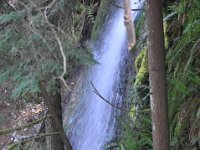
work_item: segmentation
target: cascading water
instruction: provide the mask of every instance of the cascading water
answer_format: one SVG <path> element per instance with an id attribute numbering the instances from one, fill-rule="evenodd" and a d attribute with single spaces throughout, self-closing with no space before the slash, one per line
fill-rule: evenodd
<path id="1" fill-rule="evenodd" d="M 77 106 L 75 115 L 70 119 L 71 126 L 69 136 L 71 142 L 74 150 L 100 150 L 104 149 L 105 144 L 109 142 L 114 136 L 116 131 L 115 124 L 115 119 L 116 109 L 115 109 L 105 102 L 93 92 L 93 88 L 90 84 L 90 80 L 94 84 L 99 93 L 110 101 L 112 104 L 117 105 L 122 98 L 122 92 L 120 92 L 120 84 L 121 80 L 120 75 L 120 71 L 125 67 L 121 65 L 127 58 L 128 54 L 126 47 L 126 31 L 123 18 L 124 13 L 123 9 L 116 8 L 112 8 L 114 14 L 110 17 L 111 19 L 107 24 L 101 38 L 102 40 L 100 42 L 96 42 L 94 50 L 94 55 L 99 64 L 93 66 L 88 70 L 86 82 L 88 82 L 84 86 L 85 91 L 82 96 L 79 105 Z M 134 0 L 133 3 L 132 8 L 139 8 L 142 4 L 137 2 L 139 0 Z M 135 19 L 137 13 L 133 13 L 133 19 Z"/>

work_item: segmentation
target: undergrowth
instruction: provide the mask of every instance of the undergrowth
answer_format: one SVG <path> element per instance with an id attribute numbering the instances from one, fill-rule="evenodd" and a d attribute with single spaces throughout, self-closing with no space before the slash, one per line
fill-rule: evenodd
<path id="1" fill-rule="evenodd" d="M 200 4 L 199 0 L 180 0 L 170 4 L 165 11 L 164 25 L 166 57 L 167 77 L 168 99 L 170 130 L 171 150 L 195 150 L 199 149 L 200 137 L 199 138 L 200 126 L 200 73 L 199 67 L 200 63 Z M 131 101 L 129 101 L 130 111 L 134 111 L 134 113 L 130 112 L 127 116 L 123 117 L 122 124 L 123 130 L 121 140 L 119 143 L 123 145 L 123 148 L 133 150 L 147 150 L 152 149 L 151 120 L 150 114 L 141 110 L 149 109 L 148 71 L 142 77 L 139 70 L 143 67 L 142 62 L 146 53 L 141 49 L 145 49 L 145 45 L 146 36 L 144 32 L 142 32 L 144 28 L 144 21 L 143 23 L 143 27 L 139 21 L 140 27 L 137 31 L 138 38 L 141 39 L 136 46 L 136 50 L 140 52 L 135 60 L 136 78 L 133 87 L 130 91 L 131 95 Z"/>
<path id="2" fill-rule="evenodd" d="M 192 1 L 181 0 L 176 6 L 174 5 L 170 8 L 172 13 L 176 12 L 176 15 L 168 20 L 168 33 L 171 39 L 170 43 L 171 47 L 169 49 L 167 53 L 167 59 L 168 69 L 167 73 L 168 87 L 169 111 L 169 116 L 172 145 L 171 149 L 198 149 L 197 143 L 199 142 L 198 138 L 198 134 L 191 135 L 192 130 L 198 130 L 199 127 L 194 125 L 198 119 L 197 112 L 200 106 L 200 97 L 199 93 L 200 89 L 200 76 L 199 65 L 200 59 L 199 55 L 200 37 L 200 4 L 198 0 L 190 0 Z M 174 26 L 175 22 L 177 24 L 178 21 L 178 26 Z M 175 20 L 176 17 L 179 20 Z M 190 128 L 193 127 L 193 129 Z"/>

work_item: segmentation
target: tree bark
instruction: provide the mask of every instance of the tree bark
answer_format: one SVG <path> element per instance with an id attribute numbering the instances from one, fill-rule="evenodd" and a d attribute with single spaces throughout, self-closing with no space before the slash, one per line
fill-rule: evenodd
<path id="1" fill-rule="evenodd" d="M 47 93 L 44 85 L 42 85 L 42 96 L 44 99 L 45 103 L 47 106 L 48 110 L 50 113 L 52 117 L 47 120 L 45 125 L 45 129 L 47 133 L 59 132 L 59 135 L 53 135 L 46 138 L 47 145 L 47 149 L 50 150 L 64 150 L 64 144 L 66 148 L 66 150 L 72 150 L 72 147 L 66 135 L 62 125 L 62 111 L 61 98 L 61 94 L 57 91 L 55 94 L 51 93 Z"/>
<path id="2" fill-rule="evenodd" d="M 64 146 L 63 141 L 60 135 L 54 135 L 46 137 L 47 149 L 50 150 L 64 150 Z M 60 123 L 62 124 L 62 112 L 61 103 L 61 99 L 60 95 L 56 93 L 56 95 L 51 96 L 51 100 L 49 99 L 47 99 L 51 102 L 51 106 L 52 105 L 56 115 L 57 115 L 58 118 Z M 45 122 L 45 132 L 47 133 L 58 132 L 59 130 L 59 128 L 57 127 L 55 122 L 53 118 L 48 118 Z M 48 109 L 49 111 L 49 108 L 47 105 Z"/>
<path id="3" fill-rule="evenodd" d="M 148 56 L 149 71 L 150 91 L 151 95 L 150 96 L 151 101 L 152 117 L 152 122 L 153 142 L 153 149 L 156 150 L 169 150 L 170 145 L 169 138 L 168 112 L 167 100 L 166 77 L 165 61 L 164 40 L 163 26 L 162 5 L 162 1 L 160 0 L 148 0 L 147 3 L 148 3 L 147 8 L 148 6 L 148 23 L 149 35 L 148 39 L 149 43 Z"/>
<path id="4" fill-rule="evenodd" d="M 134 24 L 132 19 L 131 10 L 130 0 L 124 0 L 124 24 L 125 22 L 128 38 L 128 50 L 132 50 L 130 49 L 133 48 L 136 42 L 136 40 L 135 29 Z"/>

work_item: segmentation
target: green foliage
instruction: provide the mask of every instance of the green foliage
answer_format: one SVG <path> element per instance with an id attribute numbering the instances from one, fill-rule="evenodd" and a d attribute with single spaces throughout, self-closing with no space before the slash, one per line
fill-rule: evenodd
<path id="1" fill-rule="evenodd" d="M 135 120 L 124 118 L 123 122 L 122 120 L 121 122 L 123 129 L 123 138 L 121 142 L 119 142 L 123 145 L 124 149 L 129 150 L 137 150 L 148 149 L 148 150 L 152 149 L 152 145 L 151 128 L 151 123 L 150 114 L 139 114 L 137 122 L 136 120 Z"/>
<path id="2" fill-rule="evenodd" d="M 137 74 L 138 73 L 141 66 L 142 61 L 144 57 L 145 52 L 146 54 L 145 50 L 142 50 L 138 56 L 136 58 L 134 63 L 134 67 Z"/>
<path id="3" fill-rule="evenodd" d="M 40 12 L 30 13 L 31 9 L 32 11 L 34 7 L 31 3 L 19 11 L 11 12 L 0 15 L 0 24 L 4 24 L 3 30 L 0 31 L 0 67 L 1 65 L 0 74 L 0 83 L 8 80 L 12 81 L 16 86 L 11 97 L 16 98 L 27 95 L 30 93 L 34 94 L 39 92 L 42 90 L 40 86 L 41 82 L 45 83 L 48 91 L 55 91 L 56 84 L 55 79 L 63 73 L 63 58 L 60 51 L 60 46 L 62 46 L 66 57 L 66 72 L 65 76 L 69 76 L 70 74 L 77 65 L 90 65 L 96 63 L 89 49 L 85 49 L 80 47 L 78 42 L 72 38 L 69 34 L 61 29 L 62 24 L 51 24 L 51 27 L 46 20 L 44 14 Z M 49 13 L 48 19 L 50 20 L 50 16 L 58 15 L 56 9 L 60 9 L 56 5 Z M 61 43 L 59 46 L 59 44 L 56 35 L 56 33 Z M 54 27 L 55 33 L 52 30 Z M 54 20 L 53 20 L 53 22 L 59 22 Z"/>
<path id="4" fill-rule="evenodd" d="M 165 49 L 168 49 L 169 47 L 169 41 L 167 33 L 167 22 L 165 20 L 163 25 L 164 27 L 164 39 L 165 45 Z"/>
<path id="5" fill-rule="evenodd" d="M 21 96 L 23 96 L 27 94 L 28 93 L 39 93 L 40 91 L 39 87 L 39 83 L 38 80 L 37 80 L 33 78 L 28 79 L 24 78 L 23 77 L 23 81 L 22 79 L 20 83 L 19 81 L 19 83 L 16 87 L 12 94 L 12 97 L 17 98 Z"/>
<path id="6" fill-rule="evenodd" d="M 148 68 L 147 55 L 147 49 L 148 48 L 144 49 L 136 59 L 135 62 L 135 66 L 136 70 L 137 74 L 136 79 L 134 85 L 142 84 L 141 83 L 142 81 L 146 76 L 148 72 Z M 137 69 L 138 67 L 139 69 Z M 138 70 L 138 73 L 137 71 Z"/>
<path id="7" fill-rule="evenodd" d="M 22 11 L 18 11 L 20 12 L 12 12 L 8 14 L 4 14 L 0 16 L 0 24 L 8 23 L 12 22 L 16 22 L 19 21 L 24 18 L 25 13 Z"/>
<path id="8" fill-rule="evenodd" d="M 200 2 L 197 0 L 186 1 L 188 0 L 181 0 L 169 8 L 164 24 L 165 42 L 167 71 L 168 94 L 170 130 L 171 138 L 171 149 L 188 149 L 186 150 L 194 149 L 198 149 L 199 137 L 198 135 L 199 131 L 199 127 L 196 123 L 200 121 L 198 115 L 200 105 L 199 101 L 200 81 L 200 73 L 199 69 L 200 55 L 199 51 L 200 41 Z M 152 149 L 151 128 L 150 114 L 140 113 L 140 110 L 149 108 L 149 92 L 148 83 L 144 77 L 144 72 L 148 74 L 148 71 L 144 71 L 144 56 L 144 51 L 142 51 L 135 60 L 136 76 L 136 81 L 131 91 L 132 100 L 129 104 L 134 112 L 129 113 L 129 121 L 122 121 L 125 129 L 122 144 L 125 149 Z M 141 49 L 144 45 L 144 35 L 145 35 L 141 28 L 145 27 L 140 25 L 142 27 L 137 29 L 140 41 L 136 49 Z M 142 80 L 139 85 L 137 80 L 141 81 Z M 134 113 L 135 118 L 131 117 Z M 148 145 L 148 148 L 143 146 Z"/>
<path id="9" fill-rule="evenodd" d="M 129 115 L 121 118 L 124 120 L 120 121 L 120 122 L 123 129 L 122 139 L 120 140 L 119 145 L 121 144 L 122 150 L 124 149 L 131 150 L 144 150 L 148 149 L 148 150 L 152 149 L 151 123 L 151 118 L 150 111 L 146 111 L 146 110 L 150 110 L 149 101 L 149 93 L 148 72 L 147 50 L 146 37 L 146 32 L 144 24 L 145 24 L 145 17 L 143 13 L 141 17 L 137 23 L 136 27 L 137 39 L 139 39 L 136 48 L 133 52 L 135 52 L 139 53 L 136 58 L 134 63 L 134 67 L 136 72 L 136 76 L 133 86 L 132 84 L 132 89 L 130 90 L 128 103 L 130 110 L 131 111 L 127 114 Z"/>
<path id="10" fill-rule="evenodd" d="M 129 118 L 130 117 L 132 119 L 134 119 L 136 114 L 136 109 L 134 105 L 130 106 Z"/>
<path id="11" fill-rule="evenodd" d="M 183 34 L 178 41 L 175 46 L 170 49 L 167 55 L 167 61 L 169 65 L 168 72 L 168 78 L 170 83 L 169 88 L 170 86 L 169 93 L 170 99 L 176 99 L 176 104 L 180 103 L 181 104 L 181 100 L 184 101 L 184 98 L 196 92 L 196 91 L 199 87 L 199 72 L 195 69 L 197 68 L 193 68 L 192 63 L 194 63 L 195 55 L 197 51 L 197 47 L 199 44 L 200 39 L 199 41 L 200 26 L 194 24 L 197 20 L 199 16 L 200 12 L 194 15 L 193 11 L 197 12 L 195 8 L 196 6 L 194 5 L 196 2 L 195 0 L 187 3 L 193 3 L 192 7 L 194 7 L 194 8 L 189 10 L 188 15 L 189 15 L 184 28 Z M 186 1 L 181 1 L 183 2 L 179 4 L 179 9 L 183 10 L 182 9 L 185 5 Z M 176 96 L 181 95 L 180 99 L 179 103 Z M 192 27 L 191 24 L 192 24 L 196 25 Z M 181 14 L 179 10 L 177 12 Z M 173 105 L 175 109 L 177 107 Z M 172 118 L 174 117 L 169 117 Z"/>
<path id="12" fill-rule="evenodd" d="M 5 122 L 6 118 L 7 117 L 2 114 L 0 114 L 0 123 L 1 127 Z"/>
<path id="13" fill-rule="evenodd" d="M 191 149 L 195 148 L 194 143 L 189 139 L 189 135 L 192 130 L 189 124 L 194 124 L 195 118 L 193 114 L 195 114 L 200 106 L 200 104 L 198 103 L 193 104 L 194 97 L 198 97 L 198 95 L 200 88 L 200 72 L 198 68 L 199 64 L 199 56 L 198 52 L 200 43 L 200 26 L 199 22 L 200 18 L 200 4 L 198 0 L 190 0 L 192 1 L 181 0 L 178 4 L 171 7 L 172 9 L 178 17 L 178 21 L 174 18 L 171 18 L 169 23 L 172 25 L 178 22 L 178 25 L 168 28 L 179 34 L 173 34 L 172 38 L 177 39 L 170 42 L 172 46 L 171 46 L 167 54 L 167 59 L 168 69 L 167 73 L 168 87 L 169 111 L 170 128 L 172 140 L 172 149 L 181 149 L 189 146 Z M 185 110 L 188 113 L 183 114 Z"/>

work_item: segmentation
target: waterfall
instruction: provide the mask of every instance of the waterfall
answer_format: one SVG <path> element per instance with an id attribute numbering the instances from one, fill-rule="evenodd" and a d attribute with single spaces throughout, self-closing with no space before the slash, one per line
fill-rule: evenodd
<path id="1" fill-rule="evenodd" d="M 84 91 L 81 98 L 80 103 L 77 107 L 75 115 L 70 119 L 70 130 L 69 137 L 72 144 L 74 150 L 100 150 L 104 149 L 106 144 L 114 137 L 116 128 L 116 114 L 117 110 L 105 102 L 98 96 L 94 93 L 90 82 L 92 82 L 101 95 L 110 101 L 112 104 L 117 105 L 121 100 L 123 95 L 120 87 L 121 77 L 121 73 L 125 67 L 123 65 L 124 61 L 128 58 L 128 53 L 126 44 L 126 31 L 123 18 L 124 13 L 123 9 L 112 7 L 112 14 L 109 21 L 106 24 L 104 31 L 99 39 L 102 40 L 97 41 L 93 49 L 95 58 L 99 63 L 99 64 L 93 66 L 87 70 L 87 77 L 84 82 Z M 133 3 L 132 8 L 139 8 L 142 4 L 137 2 L 139 0 L 134 0 Z M 135 11 L 133 14 L 133 19 L 135 19 L 137 14 Z"/>

